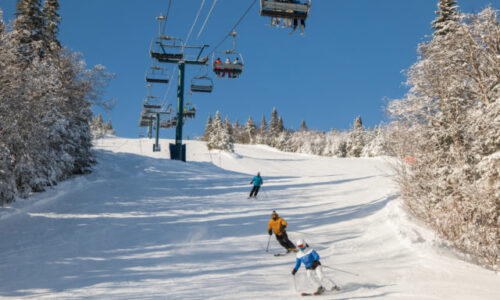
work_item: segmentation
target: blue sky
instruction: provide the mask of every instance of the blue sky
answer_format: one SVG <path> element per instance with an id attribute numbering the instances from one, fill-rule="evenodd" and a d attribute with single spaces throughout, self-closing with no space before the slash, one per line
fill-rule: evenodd
<path id="1" fill-rule="evenodd" d="M 355 1 L 313 0 L 310 15 L 306 23 L 306 36 L 288 34 L 289 30 L 267 26 L 270 22 L 269 18 L 259 16 L 259 0 L 237 28 L 237 50 L 244 56 L 245 70 L 239 79 L 214 79 L 214 92 L 210 94 L 194 94 L 191 99 L 186 91 L 186 100 L 194 103 L 198 112 L 196 119 L 189 119 L 184 126 L 184 138 L 202 135 L 208 114 L 219 110 L 223 116 L 228 115 L 232 123 L 237 119 L 243 124 L 251 115 L 259 125 L 263 113 L 269 121 L 271 110 L 276 107 L 287 128 L 299 128 L 301 120 L 305 119 L 308 126 L 319 130 L 348 129 L 356 116 L 361 115 L 365 126 L 373 126 L 385 121 L 384 107 L 387 100 L 401 98 L 406 92 L 404 71 L 417 60 L 416 46 L 432 33 L 430 22 L 435 18 L 437 0 L 359 0 Z M 142 130 L 137 126 L 143 98 L 147 93 L 144 79 L 145 71 L 150 65 L 149 48 L 151 40 L 159 32 L 155 16 L 167 12 L 168 0 L 87 0 L 83 1 L 60 1 L 62 20 L 59 37 L 63 44 L 74 51 L 81 52 L 89 67 L 100 63 L 116 76 L 106 90 L 105 98 L 117 98 L 117 104 L 113 111 L 104 114 L 104 119 L 111 119 L 117 134 L 124 137 L 137 137 Z M 199 38 L 198 33 L 214 0 L 206 0 L 188 44 L 209 44 L 207 54 L 221 41 L 240 18 L 253 0 L 218 0 L 214 10 Z M 203 0 L 173 0 L 165 33 L 185 40 Z M 489 4 L 500 9 L 500 0 L 457 0 L 463 12 L 478 12 Z M 170 90 L 166 86 L 153 88 L 152 94 L 164 98 L 169 103 L 176 103 L 177 79 L 174 75 Z M 0 6 L 4 11 L 4 19 L 12 20 L 16 0 L 3 0 Z M 186 83 L 200 72 L 199 67 L 187 66 Z M 174 129 L 165 129 L 160 132 L 162 138 L 175 138 Z M 232 43 L 229 38 L 218 50 L 232 49 Z M 175 66 L 169 65 L 168 69 L 177 73 Z"/>

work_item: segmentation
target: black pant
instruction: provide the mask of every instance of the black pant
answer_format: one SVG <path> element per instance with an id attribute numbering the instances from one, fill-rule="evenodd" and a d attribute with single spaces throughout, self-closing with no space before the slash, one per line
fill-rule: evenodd
<path id="1" fill-rule="evenodd" d="M 249 197 L 255 196 L 256 197 L 260 188 L 260 186 L 254 186 L 251 191 Z"/>
<path id="2" fill-rule="evenodd" d="M 289 249 L 293 249 L 297 248 L 295 246 L 288 238 L 286 231 L 285 231 L 280 235 L 276 235 L 277 240 L 284 248 L 288 250 Z"/>

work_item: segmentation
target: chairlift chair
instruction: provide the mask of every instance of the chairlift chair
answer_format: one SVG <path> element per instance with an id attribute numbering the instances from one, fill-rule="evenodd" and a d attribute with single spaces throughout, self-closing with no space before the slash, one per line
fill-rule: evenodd
<path id="1" fill-rule="evenodd" d="M 159 104 L 158 97 L 154 96 L 146 96 L 143 101 L 143 107 L 144 109 L 157 110 L 161 109 L 162 106 L 160 102 Z"/>
<path id="2" fill-rule="evenodd" d="M 173 127 L 171 123 L 170 119 L 166 119 L 168 120 L 162 120 L 160 123 L 160 128 L 165 128 L 167 129 Z"/>
<path id="3" fill-rule="evenodd" d="M 185 106 L 184 109 L 183 113 L 183 117 L 188 118 L 194 118 L 196 114 L 196 110 L 195 106 L 188 102 Z"/>
<path id="4" fill-rule="evenodd" d="M 198 92 L 211 93 L 213 90 L 213 80 L 209 77 L 202 75 L 204 76 L 197 76 L 192 78 L 191 80 L 191 84 L 190 91 L 193 92 Z"/>
<path id="5" fill-rule="evenodd" d="M 156 59 L 159 61 L 174 60 L 178 60 L 176 61 L 182 60 L 184 55 L 182 51 L 182 41 L 178 38 L 167 36 L 159 36 L 152 39 L 151 43 L 150 52 L 151 57 Z"/>
<path id="6" fill-rule="evenodd" d="M 237 34 L 234 30 L 228 35 L 231 35 L 233 39 L 233 49 L 220 52 L 222 51 L 215 51 L 212 56 L 213 66 L 213 70 L 218 78 L 224 77 L 227 72 L 229 78 L 236 78 L 242 73 L 243 69 L 244 62 L 243 57 L 240 53 L 236 51 L 236 38 Z M 217 60 L 215 57 L 217 54 Z"/>
<path id="7" fill-rule="evenodd" d="M 285 2 L 269 0 L 260 0 L 260 15 L 265 16 L 277 18 L 282 18 L 303 20 L 307 19 L 310 9 L 311 1 L 303 2 L 298 1 Z"/>
<path id="8" fill-rule="evenodd" d="M 213 55 L 213 70 L 217 78 L 225 77 L 226 72 L 228 74 L 228 78 L 236 78 L 242 73 L 244 64 L 243 57 L 240 53 L 232 50 L 221 52 L 215 52 Z M 238 58 L 238 63 L 236 63 L 236 58 Z M 217 59 L 214 58 L 217 53 Z M 229 58 L 229 64 L 227 61 Z M 220 61 L 218 60 L 220 57 Z"/>
<path id="9" fill-rule="evenodd" d="M 169 81 L 169 75 L 166 69 L 161 67 L 155 66 L 151 66 L 148 70 L 145 77 L 146 82 L 151 83 L 168 83 Z"/>

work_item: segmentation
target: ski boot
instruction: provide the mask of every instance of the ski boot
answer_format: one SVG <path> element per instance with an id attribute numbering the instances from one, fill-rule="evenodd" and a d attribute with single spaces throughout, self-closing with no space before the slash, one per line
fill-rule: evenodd
<path id="1" fill-rule="evenodd" d="M 322 286 L 320 286 L 314 294 L 314 295 L 318 295 L 322 294 L 325 290 L 326 289 Z"/>

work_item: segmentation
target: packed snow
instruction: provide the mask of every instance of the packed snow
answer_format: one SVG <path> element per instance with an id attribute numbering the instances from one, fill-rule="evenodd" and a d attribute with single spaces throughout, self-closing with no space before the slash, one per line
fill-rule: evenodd
<path id="1" fill-rule="evenodd" d="M 208 151 L 204 142 L 187 141 L 187 163 L 169 160 L 168 140 L 160 140 L 162 152 L 152 152 L 152 140 L 109 137 L 97 140 L 95 149 L 98 162 L 93 173 L 68 180 L 46 191 L 3 207 L 0 211 L 0 299 L 301 299 L 299 292 L 311 292 L 315 289 L 308 281 L 303 266 L 294 278 L 290 273 L 296 261 L 293 254 L 277 257 L 271 254 L 285 252 L 273 236 L 267 253 L 267 224 L 274 209 L 288 222 L 287 232 L 292 241 L 302 238 L 320 254 L 325 275 L 339 285 L 342 290 L 317 297 L 324 299 L 500 299 L 500 275 L 472 263 L 442 245 L 435 235 L 410 218 L 401 206 L 389 158 L 334 158 L 283 152 L 262 145 L 235 145 L 235 153 Z M 265 182 L 257 199 L 247 199 L 251 179 L 259 170 Z"/>

